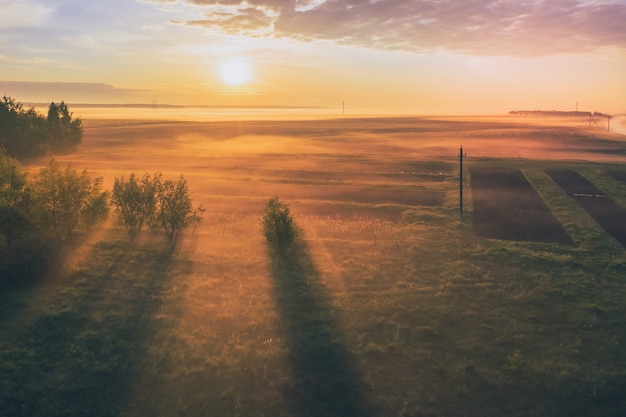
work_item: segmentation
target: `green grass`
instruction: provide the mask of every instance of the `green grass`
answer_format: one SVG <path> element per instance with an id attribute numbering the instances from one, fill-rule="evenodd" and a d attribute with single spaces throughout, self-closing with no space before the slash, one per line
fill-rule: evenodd
<path id="1" fill-rule="evenodd" d="M 0 352 L 0 383 L 2 394 L 0 405 L 4 415 L 58 416 L 85 415 L 119 415 L 155 325 L 154 314 L 164 307 L 164 300 L 171 289 L 170 278 L 184 272 L 185 266 L 166 247 L 140 249 L 129 247 L 126 243 L 115 241 L 110 243 L 101 243 L 95 247 L 86 269 L 81 269 L 57 281 L 46 283 L 39 288 L 3 291 L 1 328 L 3 335 Z"/>
<path id="2" fill-rule="evenodd" d="M 274 257 L 261 236 L 260 214 L 207 214 L 201 228 L 174 253 L 159 241 L 131 247 L 119 239 L 119 230 L 99 243 L 87 255 L 83 267 L 33 287 L 1 290 L 0 307 L 0 414 L 8 416 L 313 416 L 620 416 L 626 408 L 626 304 L 626 261 L 623 248 L 602 229 L 542 171 L 552 166 L 575 168 L 623 205 L 624 184 L 605 179 L 603 172 L 613 167 L 601 164 L 516 162 L 576 243 L 576 247 L 524 242 L 508 242 L 477 238 L 471 232 L 471 189 L 467 178 L 465 224 L 459 224 L 454 178 L 437 185 L 447 192 L 443 207 L 407 209 L 399 222 L 365 216 L 339 217 L 294 216 L 305 232 L 305 242 L 285 258 Z M 508 161 L 474 161 L 510 165 Z"/>

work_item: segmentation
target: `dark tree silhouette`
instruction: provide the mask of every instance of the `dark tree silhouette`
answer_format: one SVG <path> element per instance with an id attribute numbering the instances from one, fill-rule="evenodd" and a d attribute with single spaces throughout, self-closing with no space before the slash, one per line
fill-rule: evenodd
<path id="1" fill-rule="evenodd" d="M 9 154 L 17 157 L 42 155 L 50 151 L 57 151 L 70 149 L 81 143 L 83 132 L 82 122 L 80 118 L 74 118 L 64 101 L 59 104 L 51 103 L 49 107 L 47 117 L 38 114 L 33 107 L 26 111 L 22 104 L 5 95 L 0 103 L 0 146 L 4 147 Z"/>

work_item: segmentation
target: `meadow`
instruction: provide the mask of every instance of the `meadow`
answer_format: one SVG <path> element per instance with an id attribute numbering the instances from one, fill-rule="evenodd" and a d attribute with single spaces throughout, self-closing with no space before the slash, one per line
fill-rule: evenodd
<path id="1" fill-rule="evenodd" d="M 1 290 L 0 299 L 0 414 L 8 416 L 355 416 L 619 416 L 626 407 L 626 260 L 624 249 L 546 174 L 546 170 L 575 170 L 622 207 L 626 207 L 626 185 L 608 173 L 626 171 L 626 137 L 586 126 L 585 121 L 521 117 L 371 118 L 211 121 L 87 119 L 84 142 L 75 152 L 55 157 L 60 163 L 87 170 L 110 187 L 115 177 L 159 171 L 169 176 L 186 175 L 195 203 L 205 207 L 204 220 L 172 249 L 161 236 L 147 232 L 131 247 L 123 230 L 111 221 L 84 238 L 68 254 L 65 268 L 36 285 Z M 574 245 L 481 238 L 473 234 L 471 168 L 519 168 L 572 240 Z M 263 204 L 274 195 L 290 205 L 295 221 L 305 232 L 298 248 L 282 258 L 274 256 L 260 231 Z M 459 145 L 469 154 L 464 162 L 465 221 L 458 220 Z M 46 163 L 45 158 L 24 164 L 31 171 Z"/>

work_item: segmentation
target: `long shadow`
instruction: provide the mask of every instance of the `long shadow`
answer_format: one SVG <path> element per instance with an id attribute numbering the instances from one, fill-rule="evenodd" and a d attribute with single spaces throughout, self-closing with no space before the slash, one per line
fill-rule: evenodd
<path id="1" fill-rule="evenodd" d="M 334 416 L 367 417 L 372 414 L 365 399 L 365 385 L 356 369 L 355 360 L 347 350 L 333 312 L 330 297 L 323 287 L 317 270 L 304 242 L 300 242 L 298 246 L 280 255 L 271 249 L 267 249 L 271 258 L 276 301 L 289 354 L 293 383 L 286 388 L 289 401 L 295 415 L 303 417 L 323 417 Z"/>
<path id="2" fill-rule="evenodd" d="M 89 259 L 94 265 L 73 275 L 59 289 L 52 300 L 46 300 L 33 323 L 20 332 L 5 336 L 11 339 L 0 345 L 0 413 L 7 416 L 117 416 L 122 414 L 151 336 L 155 330 L 153 317 L 161 307 L 164 293 L 172 276 L 173 252 L 171 248 L 130 248 L 124 243 L 98 244 Z"/>

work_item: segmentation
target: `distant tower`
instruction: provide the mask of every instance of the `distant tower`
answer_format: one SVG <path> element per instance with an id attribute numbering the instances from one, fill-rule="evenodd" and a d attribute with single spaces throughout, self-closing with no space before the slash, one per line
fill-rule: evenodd
<path id="1" fill-rule="evenodd" d="M 345 100 L 343 100 L 342 103 L 342 115 L 345 115 Z"/>
<path id="2" fill-rule="evenodd" d="M 578 112 L 578 100 L 576 103 L 576 112 Z"/>

